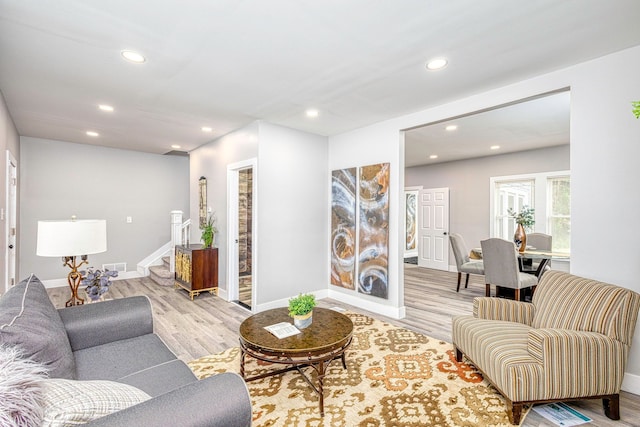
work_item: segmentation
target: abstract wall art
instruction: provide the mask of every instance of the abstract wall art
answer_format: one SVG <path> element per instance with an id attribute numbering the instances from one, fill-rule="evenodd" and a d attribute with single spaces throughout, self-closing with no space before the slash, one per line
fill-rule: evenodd
<path id="1" fill-rule="evenodd" d="M 332 171 L 331 192 L 332 196 L 331 205 L 331 284 L 353 290 L 355 289 L 355 263 L 356 241 L 356 167 Z"/>
<path id="2" fill-rule="evenodd" d="M 417 192 L 406 192 L 405 195 L 406 208 L 405 229 L 405 251 L 413 251 L 417 249 Z"/>
<path id="3" fill-rule="evenodd" d="M 358 292 L 382 298 L 388 299 L 388 277 L 389 191 L 390 167 L 389 163 L 383 163 L 359 168 L 358 194 L 359 206 L 358 284 Z"/>

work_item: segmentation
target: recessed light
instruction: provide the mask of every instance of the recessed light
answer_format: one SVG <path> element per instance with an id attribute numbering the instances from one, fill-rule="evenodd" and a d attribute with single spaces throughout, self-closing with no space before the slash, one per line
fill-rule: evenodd
<path id="1" fill-rule="evenodd" d="M 212 128 L 210 127 L 204 126 L 200 129 L 204 132 L 212 132 Z"/>
<path id="2" fill-rule="evenodd" d="M 310 109 L 306 111 L 306 113 L 307 117 L 314 118 L 318 117 L 319 113 L 319 111 L 315 109 Z"/>
<path id="3" fill-rule="evenodd" d="M 146 59 L 143 55 L 137 52 L 129 50 L 123 50 L 122 52 L 121 50 L 121 55 L 127 60 L 134 63 L 143 63 L 147 60 Z"/>
<path id="4" fill-rule="evenodd" d="M 99 133 L 94 131 L 88 131 L 87 130 L 86 135 L 93 137 L 98 137 L 99 135 Z"/>
<path id="5" fill-rule="evenodd" d="M 97 107 L 101 110 L 107 112 L 112 112 L 114 111 L 114 107 L 105 104 L 101 104 Z"/>
<path id="6" fill-rule="evenodd" d="M 496 150 L 500 149 L 500 146 L 498 145 L 494 145 L 489 148 L 492 150 Z"/>
<path id="7" fill-rule="evenodd" d="M 180 149 L 181 147 L 180 145 L 174 144 L 170 146 L 172 147 L 170 148 L 176 149 Z"/>
<path id="8" fill-rule="evenodd" d="M 430 155 L 429 157 L 430 159 L 434 159 L 438 158 L 438 155 L 432 154 L 434 155 Z"/>
<path id="9" fill-rule="evenodd" d="M 445 127 L 445 130 L 450 131 L 452 131 L 457 130 L 458 126 L 456 125 L 449 125 Z"/>
<path id="10" fill-rule="evenodd" d="M 447 66 L 448 62 L 447 59 L 443 58 L 434 58 L 427 63 L 426 68 L 433 71 L 442 69 Z"/>

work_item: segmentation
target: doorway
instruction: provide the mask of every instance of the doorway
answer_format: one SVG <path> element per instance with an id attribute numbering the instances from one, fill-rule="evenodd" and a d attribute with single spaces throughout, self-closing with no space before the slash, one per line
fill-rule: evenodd
<path id="1" fill-rule="evenodd" d="M 250 310 L 255 306 L 256 296 L 256 253 L 255 248 L 256 200 L 256 163 L 254 160 L 228 165 L 229 223 L 228 273 L 229 293 L 229 299 L 234 302 Z"/>
<path id="2" fill-rule="evenodd" d="M 448 271 L 449 267 L 449 245 L 448 240 L 449 218 L 449 188 L 437 188 L 435 189 L 425 189 L 419 191 L 419 229 L 418 236 L 419 240 L 418 249 L 419 254 L 418 259 L 418 266 L 423 267 Z"/>
<path id="3" fill-rule="evenodd" d="M 9 290 L 9 288 L 15 285 L 16 281 L 16 256 L 17 250 L 16 246 L 17 240 L 17 230 L 16 226 L 17 216 L 17 161 L 9 151 L 7 151 L 6 201 L 5 205 L 6 213 L 6 228 L 5 232 L 7 249 L 5 261 L 5 288 L 3 293 Z"/>

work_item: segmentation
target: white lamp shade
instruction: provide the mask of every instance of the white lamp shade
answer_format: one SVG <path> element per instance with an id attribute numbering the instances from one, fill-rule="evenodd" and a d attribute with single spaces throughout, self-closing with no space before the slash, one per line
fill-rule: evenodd
<path id="1" fill-rule="evenodd" d="M 38 221 L 37 242 L 37 255 L 42 256 L 54 256 L 58 257 L 88 255 L 107 251 L 106 224 L 106 220 L 65 220 L 63 221 Z"/>

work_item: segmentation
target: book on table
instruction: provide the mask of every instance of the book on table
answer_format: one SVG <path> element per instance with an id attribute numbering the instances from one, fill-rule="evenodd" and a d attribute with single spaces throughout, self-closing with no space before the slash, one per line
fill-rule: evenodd
<path id="1" fill-rule="evenodd" d="M 284 338 L 295 335 L 302 332 L 296 328 L 293 324 L 286 322 L 281 322 L 276 324 L 265 326 L 265 330 L 266 329 L 278 338 Z"/>

